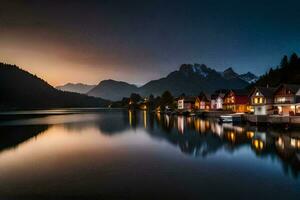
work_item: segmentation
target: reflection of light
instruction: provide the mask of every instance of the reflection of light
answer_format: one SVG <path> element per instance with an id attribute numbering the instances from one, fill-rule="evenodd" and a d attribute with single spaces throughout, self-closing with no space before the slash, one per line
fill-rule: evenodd
<path id="1" fill-rule="evenodd" d="M 258 150 L 262 150 L 264 148 L 264 144 L 261 140 L 255 139 L 255 141 L 254 139 L 252 143 L 254 147 Z"/>
<path id="2" fill-rule="evenodd" d="M 198 132 L 200 132 L 200 119 L 198 118 L 197 117 L 194 121 L 195 130 Z"/>
<path id="3" fill-rule="evenodd" d="M 209 121 L 205 121 L 205 128 L 208 129 L 209 129 L 210 125 Z"/>
<path id="4" fill-rule="evenodd" d="M 206 131 L 205 126 L 205 121 L 204 120 L 200 120 L 200 129 L 201 133 L 204 133 Z"/>
<path id="5" fill-rule="evenodd" d="M 180 133 L 184 133 L 184 118 L 182 116 L 178 116 L 177 120 L 178 126 L 178 130 Z"/>
<path id="6" fill-rule="evenodd" d="M 234 143 L 235 139 L 235 135 L 236 134 L 232 133 L 230 135 L 231 142 L 232 140 Z"/>
<path id="7" fill-rule="evenodd" d="M 236 136 L 235 138 L 235 133 L 233 132 L 229 132 L 228 139 L 233 142 L 235 142 Z"/>
<path id="8" fill-rule="evenodd" d="M 237 132 L 242 133 L 244 130 L 244 128 L 242 127 L 234 127 L 234 128 Z"/>
<path id="9" fill-rule="evenodd" d="M 160 110 L 160 106 L 159 106 L 155 109 L 157 113 L 160 113 L 161 109 Z"/>
<path id="10" fill-rule="evenodd" d="M 147 112 L 145 111 L 143 111 L 143 118 L 144 126 L 146 129 L 147 125 Z"/>
<path id="11" fill-rule="evenodd" d="M 225 123 L 227 124 L 223 124 L 223 127 L 228 129 L 233 130 L 240 133 L 244 132 L 244 128 L 242 127 L 234 126 L 230 123 Z"/>
<path id="12" fill-rule="evenodd" d="M 291 138 L 290 143 L 292 147 L 296 148 L 300 148 L 300 140 L 294 139 L 296 138 Z"/>
<path id="13" fill-rule="evenodd" d="M 169 127 L 170 123 L 170 117 L 167 115 L 165 115 L 165 119 L 167 127 Z"/>
<path id="14" fill-rule="evenodd" d="M 284 148 L 284 143 L 282 138 L 280 136 L 277 141 L 278 146 L 282 148 L 283 150 Z"/>
<path id="15" fill-rule="evenodd" d="M 223 131 L 222 126 L 217 123 L 215 123 L 215 133 L 219 135 L 220 137 L 223 133 Z"/>
<path id="16" fill-rule="evenodd" d="M 132 112 L 133 111 L 129 110 L 129 123 L 131 127 L 132 125 Z"/>
<path id="17" fill-rule="evenodd" d="M 191 117 L 187 117 L 187 123 L 190 127 L 192 120 L 192 118 Z"/>
<path id="18" fill-rule="evenodd" d="M 291 137 L 291 142 L 290 140 L 291 146 L 296 147 L 296 140 L 292 138 Z"/>
<path id="19" fill-rule="evenodd" d="M 254 134 L 254 132 L 252 131 L 247 131 L 247 133 L 246 133 L 248 138 L 253 138 Z"/>
<path id="20" fill-rule="evenodd" d="M 160 112 L 156 114 L 156 116 L 159 122 L 160 122 L 161 118 L 161 116 Z"/>
<path id="21" fill-rule="evenodd" d="M 210 126 L 211 132 L 218 135 L 219 136 L 223 135 L 223 127 L 218 123 L 210 121 Z"/>

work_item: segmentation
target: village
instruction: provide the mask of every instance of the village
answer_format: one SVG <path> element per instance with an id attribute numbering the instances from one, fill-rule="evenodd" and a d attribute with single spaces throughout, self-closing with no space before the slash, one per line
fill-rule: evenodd
<path id="1" fill-rule="evenodd" d="M 216 90 L 213 94 L 209 94 L 202 92 L 197 96 L 188 96 L 182 95 L 178 97 L 174 98 L 172 105 L 168 104 L 161 105 L 154 108 L 154 110 L 148 97 L 144 99 L 138 103 L 138 108 L 142 110 L 149 110 L 158 113 L 163 113 L 169 115 L 180 115 L 195 116 L 219 118 L 220 122 L 226 123 L 227 122 L 240 122 L 245 121 L 257 124 L 283 124 L 300 125 L 300 85 L 288 84 L 282 84 L 277 87 L 255 87 L 250 90 L 243 89 L 227 90 Z M 129 108 L 132 109 L 132 108 L 129 104 Z"/>

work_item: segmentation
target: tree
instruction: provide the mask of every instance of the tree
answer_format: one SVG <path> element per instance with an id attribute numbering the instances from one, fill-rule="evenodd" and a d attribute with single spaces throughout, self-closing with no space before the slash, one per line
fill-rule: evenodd
<path id="1" fill-rule="evenodd" d="M 300 84 L 300 59 L 295 52 L 290 57 L 288 60 L 288 56 L 284 56 L 281 61 L 280 65 L 276 68 L 270 68 L 270 70 L 259 78 L 259 80 L 254 85 L 265 86 L 268 84 L 269 86 L 276 87 L 280 84 L 285 83 L 296 84 Z"/>
<path id="2" fill-rule="evenodd" d="M 167 105 L 168 106 L 173 109 L 174 99 L 172 95 L 169 91 L 165 91 L 162 95 L 160 100 L 159 105 L 160 106 L 163 111 Z"/>
<path id="3" fill-rule="evenodd" d="M 289 63 L 288 58 L 288 57 L 286 54 L 282 59 L 280 65 L 281 68 L 283 68 L 287 67 Z"/>
<path id="4" fill-rule="evenodd" d="M 149 101 L 152 102 L 155 100 L 154 96 L 155 95 L 151 94 L 149 96 Z"/>
<path id="5" fill-rule="evenodd" d="M 291 68 L 295 67 L 297 63 L 299 58 L 298 57 L 296 53 L 293 53 L 290 58 L 290 63 L 289 64 Z"/>
<path id="6" fill-rule="evenodd" d="M 132 103 L 136 103 L 140 101 L 142 98 L 139 94 L 135 93 L 132 93 L 130 96 L 130 101 L 131 99 Z"/>

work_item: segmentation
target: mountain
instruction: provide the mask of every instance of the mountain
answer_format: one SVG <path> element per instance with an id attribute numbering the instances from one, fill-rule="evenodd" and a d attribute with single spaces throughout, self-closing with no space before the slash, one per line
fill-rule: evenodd
<path id="1" fill-rule="evenodd" d="M 224 78 L 227 80 L 228 80 L 239 77 L 239 73 L 238 75 L 231 67 L 224 70 L 224 71 L 220 73 L 223 77 Z"/>
<path id="2" fill-rule="evenodd" d="M 258 77 L 252 73 L 251 72 L 247 72 L 247 73 L 239 75 L 239 79 L 240 78 L 251 84 L 251 83 L 255 83 L 258 79 Z"/>
<path id="3" fill-rule="evenodd" d="M 56 89 L 43 80 L 38 77 L 27 72 L 14 65 L 0 63 L 0 89 L 1 93 L 0 98 L 0 109 L 25 109 L 46 108 L 69 107 L 94 107 L 107 106 L 109 102 L 100 98 L 90 97 L 86 95 L 68 92 L 61 91 Z"/>
<path id="4" fill-rule="evenodd" d="M 90 85 L 79 83 L 73 84 L 75 83 L 68 83 L 66 84 L 61 86 L 57 86 L 56 89 L 58 89 L 64 91 L 80 93 L 81 94 L 85 94 L 97 85 Z"/>
<path id="5" fill-rule="evenodd" d="M 224 78 L 228 80 L 236 78 L 239 78 L 249 83 L 250 84 L 256 81 L 257 81 L 258 77 L 252 73 L 250 72 L 245 73 L 243 74 L 239 74 L 237 73 L 230 67 L 223 71 L 225 72 L 220 72 L 220 73 Z"/>
<path id="6" fill-rule="evenodd" d="M 90 96 L 101 97 L 103 98 L 104 97 L 107 99 L 114 100 L 112 101 L 120 100 L 124 97 L 129 97 L 131 93 L 135 93 L 138 92 L 138 87 L 132 84 L 126 83 L 126 82 L 111 80 L 103 80 L 95 87 L 88 92 L 86 93 Z"/>
<path id="7" fill-rule="evenodd" d="M 108 80 L 100 82 L 97 86 L 87 93 L 88 95 L 100 97 L 105 98 L 112 100 L 120 100 L 124 97 L 129 97 L 131 93 L 138 93 L 144 96 L 147 96 L 151 94 L 156 95 L 161 95 L 164 91 L 169 90 L 173 95 L 177 96 L 183 93 L 190 95 L 197 95 L 201 91 L 211 93 L 218 89 L 239 89 L 244 88 L 249 85 L 248 81 L 244 79 L 244 75 L 239 75 L 231 68 L 226 69 L 224 72 L 218 72 L 215 70 L 210 68 L 203 64 L 184 64 L 180 66 L 179 70 L 171 72 L 169 75 L 161 79 L 153 80 L 138 88 L 137 86 L 129 84 L 124 82 L 120 82 L 112 80 Z"/>
<path id="8" fill-rule="evenodd" d="M 203 64 L 183 64 L 178 71 L 174 71 L 164 78 L 152 81 L 139 88 L 139 93 L 143 95 L 150 95 L 148 94 L 160 95 L 163 91 L 168 90 L 175 96 L 185 93 L 187 95 L 197 95 L 201 91 L 211 93 L 218 89 L 238 89 L 245 88 L 249 83 L 244 80 L 240 78 L 238 74 L 234 72 L 232 68 L 230 68 L 220 73 L 215 70 L 210 68 Z"/>

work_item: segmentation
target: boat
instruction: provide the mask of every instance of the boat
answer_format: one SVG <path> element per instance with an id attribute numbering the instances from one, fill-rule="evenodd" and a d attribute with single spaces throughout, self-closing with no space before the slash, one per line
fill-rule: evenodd
<path id="1" fill-rule="evenodd" d="M 219 117 L 219 121 L 222 123 L 232 123 L 233 121 L 233 117 L 229 115 L 222 115 Z"/>
<path id="2" fill-rule="evenodd" d="M 219 121 L 222 123 L 234 123 L 241 122 L 242 120 L 242 115 L 238 113 L 234 114 L 222 115 L 219 117 Z"/>

